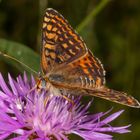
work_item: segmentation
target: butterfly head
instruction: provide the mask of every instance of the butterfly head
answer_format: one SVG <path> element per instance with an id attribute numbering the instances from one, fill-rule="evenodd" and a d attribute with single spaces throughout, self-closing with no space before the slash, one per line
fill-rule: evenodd
<path id="1" fill-rule="evenodd" d="M 38 90 L 45 89 L 46 89 L 49 84 L 49 81 L 47 77 L 43 76 L 40 74 L 39 75 L 37 78 L 36 82 L 37 88 Z"/>

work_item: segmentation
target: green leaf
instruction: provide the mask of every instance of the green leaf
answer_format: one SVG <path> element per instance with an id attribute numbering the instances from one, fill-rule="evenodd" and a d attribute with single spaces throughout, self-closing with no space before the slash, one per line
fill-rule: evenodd
<path id="1" fill-rule="evenodd" d="M 32 73 L 34 71 L 30 70 L 32 69 L 37 72 L 39 71 L 40 66 L 39 55 L 32 50 L 28 47 L 22 44 L 11 41 L 4 39 L 0 39 L 0 50 L 1 54 L 0 58 L 2 58 L 5 62 L 10 64 L 18 69 L 19 71 L 24 72 L 24 70 L 26 70 Z M 12 59 L 10 58 L 9 57 L 5 57 L 4 58 L 3 53 L 8 55 L 8 56 L 12 57 L 14 58 Z M 14 60 L 13 59 L 16 59 L 22 63 L 24 64 L 21 64 L 17 62 Z M 24 66 L 27 65 L 28 67 Z"/>

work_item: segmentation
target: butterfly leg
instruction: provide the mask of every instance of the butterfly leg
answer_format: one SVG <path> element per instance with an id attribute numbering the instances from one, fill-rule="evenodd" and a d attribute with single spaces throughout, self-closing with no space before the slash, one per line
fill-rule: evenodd
<path id="1" fill-rule="evenodd" d="M 45 100 L 44 101 L 44 106 L 46 106 L 49 100 L 49 96 L 46 96 Z"/>
<path id="2" fill-rule="evenodd" d="M 72 107 L 73 108 L 75 104 L 73 100 L 72 100 L 66 96 L 65 95 L 61 95 L 61 97 L 68 101 L 70 104 L 71 102 L 71 105 L 69 109 L 71 111 L 72 111 Z"/>

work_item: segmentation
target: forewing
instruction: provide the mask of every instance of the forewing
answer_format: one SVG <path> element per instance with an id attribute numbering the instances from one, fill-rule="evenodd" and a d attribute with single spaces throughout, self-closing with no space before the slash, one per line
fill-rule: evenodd
<path id="1" fill-rule="evenodd" d="M 75 60 L 83 55 L 87 52 L 87 48 L 86 48 L 84 43 L 80 36 L 75 32 L 69 24 L 67 20 L 60 14 L 56 11 L 52 9 L 47 9 L 46 13 L 45 13 L 43 21 L 42 34 L 42 42 L 41 55 L 41 59 L 42 71 L 46 74 L 57 68 L 59 66 L 60 68 L 60 65 L 65 65 L 65 64 Z"/>

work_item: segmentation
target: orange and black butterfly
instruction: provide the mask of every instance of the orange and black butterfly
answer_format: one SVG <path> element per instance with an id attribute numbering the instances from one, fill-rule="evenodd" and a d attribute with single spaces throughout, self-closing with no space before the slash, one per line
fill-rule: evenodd
<path id="1" fill-rule="evenodd" d="M 126 93 L 107 88 L 105 85 L 105 72 L 103 67 L 101 63 L 92 53 L 86 46 L 83 40 L 74 30 L 67 21 L 61 14 L 56 11 L 52 9 L 47 9 L 43 19 L 42 36 L 41 60 L 41 63 L 43 75 L 40 79 L 38 86 L 41 88 L 49 88 L 53 94 L 61 95 L 62 90 L 69 94 L 76 95 L 89 95 L 98 97 L 114 102 L 132 107 L 138 108 L 140 107 L 140 103 L 130 95 L 129 97 Z"/>
<path id="2" fill-rule="evenodd" d="M 67 21 L 61 14 L 56 11 L 52 9 L 47 9 L 46 13 L 45 13 L 43 21 L 42 34 L 41 62 L 42 70 L 44 76 L 40 78 L 38 86 L 41 88 L 49 88 L 53 94 L 61 95 L 62 90 L 64 95 L 68 93 L 74 95 L 89 95 L 98 97 L 114 102 L 132 107 L 139 108 L 140 104 L 137 100 L 123 92 L 116 91 L 112 89 L 107 88 L 105 85 L 105 72 L 103 67 L 101 63 L 92 53 L 86 46 L 84 42 L 81 37 L 77 34 Z"/>
<path id="3" fill-rule="evenodd" d="M 132 107 L 136 108 L 140 108 L 140 104 L 137 100 L 123 92 L 117 91 L 109 88 L 105 86 L 105 71 L 101 63 L 92 53 L 86 46 L 84 42 L 81 37 L 77 34 L 67 21 L 61 14 L 51 8 L 47 9 L 43 19 L 42 34 L 41 62 L 41 66 L 43 74 L 39 76 L 36 86 L 39 89 L 45 89 L 50 90 L 50 94 L 51 93 L 58 96 L 62 96 L 68 100 L 71 101 L 67 96 L 67 94 L 75 95 L 94 96 L 108 100 L 114 102 Z M 14 60 L 22 64 L 22 63 L 15 59 L 7 55 L 0 52 L 1 55 L 5 56 Z M 30 69 L 27 65 L 23 64 L 25 66 Z"/>

